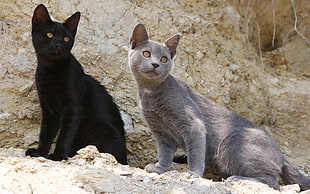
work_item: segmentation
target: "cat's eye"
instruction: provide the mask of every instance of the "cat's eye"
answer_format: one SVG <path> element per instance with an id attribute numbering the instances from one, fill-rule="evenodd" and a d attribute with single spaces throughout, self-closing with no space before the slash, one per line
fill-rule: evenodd
<path id="1" fill-rule="evenodd" d="M 151 57 L 151 53 L 148 51 L 144 51 L 143 54 L 143 56 L 148 58 Z"/>
<path id="2" fill-rule="evenodd" d="M 168 58 L 164 56 L 162 58 L 161 56 L 160 62 L 165 63 L 168 61 Z"/>
<path id="3" fill-rule="evenodd" d="M 46 36 L 49 38 L 53 38 L 54 36 L 54 34 L 50 32 L 46 33 Z"/>
<path id="4" fill-rule="evenodd" d="M 69 42 L 70 40 L 70 38 L 66 36 L 65 35 L 64 40 L 65 42 Z"/>

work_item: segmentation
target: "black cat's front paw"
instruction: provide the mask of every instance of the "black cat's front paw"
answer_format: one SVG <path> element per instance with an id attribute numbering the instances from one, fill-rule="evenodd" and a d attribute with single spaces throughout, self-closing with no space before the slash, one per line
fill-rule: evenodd
<path id="1" fill-rule="evenodd" d="M 33 148 L 29 148 L 31 149 L 28 149 L 25 153 L 26 156 L 36 157 L 40 157 L 40 155 L 37 149 Z"/>
<path id="2" fill-rule="evenodd" d="M 54 154 L 50 154 L 48 157 L 48 159 L 50 159 L 54 161 L 59 161 L 66 160 L 69 158 L 67 156 L 63 156 L 58 154 L 52 153 Z"/>

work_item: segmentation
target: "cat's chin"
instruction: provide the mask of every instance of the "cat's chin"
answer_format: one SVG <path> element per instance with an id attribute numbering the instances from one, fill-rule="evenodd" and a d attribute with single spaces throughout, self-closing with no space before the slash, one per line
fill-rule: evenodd
<path id="1" fill-rule="evenodd" d="M 155 79 L 159 77 L 157 73 L 153 71 L 151 72 L 143 73 L 146 78 L 151 79 Z"/>
<path id="2" fill-rule="evenodd" d="M 161 78 L 162 77 L 162 73 L 161 72 L 151 71 L 146 71 L 142 72 L 143 76 L 148 79 L 152 80 Z"/>
<path id="3" fill-rule="evenodd" d="M 155 82 L 159 83 L 163 81 L 164 79 L 162 76 L 158 75 L 153 75 L 155 76 L 149 75 L 145 75 L 145 77 L 144 75 L 145 79 L 149 80 L 155 83 Z"/>
<path id="4" fill-rule="evenodd" d="M 56 58 L 61 58 L 68 55 L 67 54 L 67 53 L 62 51 L 56 50 L 50 54 L 52 55 L 52 56 Z"/>
<path id="5" fill-rule="evenodd" d="M 51 60 L 59 60 L 64 59 L 68 57 L 70 57 L 65 53 L 56 53 L 54 52 L 52 53 L 47 57 Z"/>

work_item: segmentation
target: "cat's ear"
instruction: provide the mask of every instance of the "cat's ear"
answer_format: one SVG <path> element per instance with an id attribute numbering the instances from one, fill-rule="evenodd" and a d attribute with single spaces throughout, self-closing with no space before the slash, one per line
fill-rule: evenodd
<path id="1" fill-rule="evenodd" d="M 174 57 L 176 53 L 176 49 L 178 45 L 180 39 L 180 35 L 177 34 L 177 35 L 172 36 L 172 37 L 165 41 L 165 43 L 164 43 L 167 48 L 169 49 L 171 56 L 172 59 Z"/>
<path id="2" fill-rule="evenodd" d="M 38 5 L 36 8 L 35 8 L 32 20 L 32 24 L 33 28 L 48 24 L 52 23 L 53 21 L 51 19 L 47 9 L 43 4 Z"/>
<path id="3" fill-rule="evenodd" d="M 80 19 L 80 14 L 81 16 L 80 12 L 76 12 L 65 21 L 65 25 L 70 31 L 73 35 L 74 36 L 75 36 L 77 29 L 78 24 Z"/>
<path id="4" fill-rule="evenodd" d="M 133 31 L 133 33 L 131 39 L 130 38 L 131 49 L 133 49 L 138 45 L 148 40 L 149 40 L 149 39 L 145 26 L 142 24 L 138 24 Z"/>

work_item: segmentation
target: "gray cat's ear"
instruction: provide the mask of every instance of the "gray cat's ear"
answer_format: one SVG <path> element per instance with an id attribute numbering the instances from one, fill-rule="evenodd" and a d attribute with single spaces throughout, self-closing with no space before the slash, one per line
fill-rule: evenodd
<path id="1" fill-rule="evenodd" d="M 164 44 L 165 44 L 165 46 L 169 49 L 171 57 L 172 58 L 174 57 L 176 53 L 176 49 L 178 45 L 180 39 L 180 35 L 175 35 L 173 36 L 167 40 L 166 40 Z"/>
<path id="2" fill-rule="evenodd" d="M 80 19 L 80 14 L 81 16 L 80 12 L 77 12 L 71 16 L 65 21 L 65 25 L 70 31 L 73 35 L 74 36 L 75 36 L 77 29 L 78 24 Z"/>
<path id="3" fill-rule="evenodd" d="M 33 28 L 47 24 L 49 24 L 53 22 L 51 19 L 47 9 L 43 4 L 39 4 L 41 5 L 38 5 L 34 11 L 33 17 L 32 20 L 32 24 Z"/>
<path id="4" fill-rule="evenodd" d="M 131 39 L 130 38 L 131 49 L 133 49 L 138 45 L 148 40 L 149 40 L 149 39 L 145 26 L 142 24 L 138 24 L 133 31 L 133 33 Z"/>

